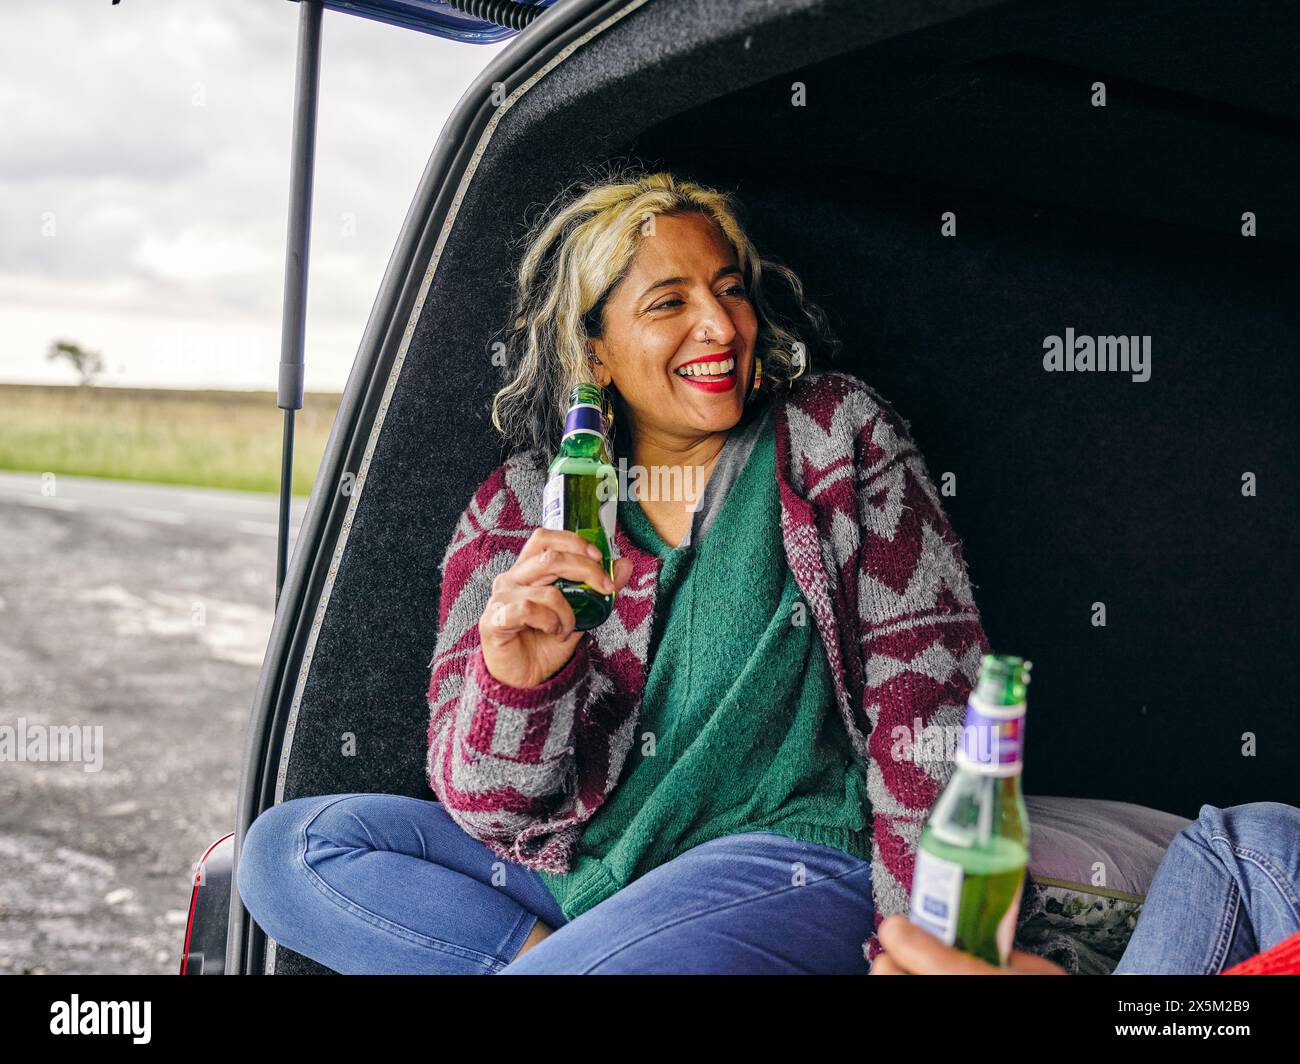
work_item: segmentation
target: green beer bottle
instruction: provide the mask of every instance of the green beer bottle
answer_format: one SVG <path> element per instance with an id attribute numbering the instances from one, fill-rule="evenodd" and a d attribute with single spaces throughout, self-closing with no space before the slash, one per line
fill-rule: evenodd
<path id="1" fill-rule="evenodd" d="M 1028 819 L 1021 791 L 1023 724 L 1031 663 L 1012 656 L 984 655 L 978 683 L 969 696 L 955 773 L 934 807 L 919 841 L 911 899 L 910 920 L 946 942 L 993 965 L 1005 966 L 1012 946 L 1029 852 Z"/>
<path id="2" fill-rule="evenodd" d="M 602 566 L 613 581 L 614 533 L 618 487 L 617 472 L 611 462 L 606 437 L 606 422 L 611 410 L 602 389 L 594 383 L 580 383 L 571 392 L 560 450 L 550 465 L 543 503 L 542 527 L 575 532 L 602 551 Z M 615 595 L 602 593 L 588 584 L 558 577 L 555 582 L 574 612 L 577 630 L 589 630 L 605 622 L 612 608 Z"/>

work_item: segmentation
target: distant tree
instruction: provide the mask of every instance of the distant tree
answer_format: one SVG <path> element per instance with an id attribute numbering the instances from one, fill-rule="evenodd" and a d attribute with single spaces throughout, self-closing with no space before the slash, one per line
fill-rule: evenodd
<path id="1" fill-rule="evenodd" d="M 47 353 L 47 360 L 66 360 L 80 376 L 80 386 L 90 386 L 95 376 L 103 372 L 105 365 L 102 355 L 98 352 L 92 352 L 71 341 L 59 340 L 51 342 Z"/>

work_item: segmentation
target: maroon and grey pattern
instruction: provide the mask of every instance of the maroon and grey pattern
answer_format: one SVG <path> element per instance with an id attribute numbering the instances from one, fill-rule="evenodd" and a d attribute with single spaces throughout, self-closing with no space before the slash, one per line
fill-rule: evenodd
<path id="1" fill-rule="evenodd" d="M 916 848 L 928 811 L 952 773 L 952 763 L 895 759 L 899 727 L 959 726 L 987 644 L 958 542 L 906 424 L 873 389 L 848 374 L 829 372 L 801 377 L 774 410 L 782 529 L 786 557 L 827 650 L 841 718 L 865 772 L 873 813 L 872 879 L 876 926 L 888 915 L 907 912 Z M 565 669 L 537 689 L 521 690 L 501 685 L 485 671 L 476 629 L 496 575 L 508 569 L 539 521 L 547 467 L 535 451 L 509 458 L 476 490 L 443 557 L 438 640 L 431 664 L 428 776 L 432 790 L 462 828 L 503 857 L 542 870 L 567 871 L 584 823 L 612 792 L 630 749 L 647 673 L 659 558 L 638 548 L 616 527 L 616 552 L 633 560 L 633 575 L 608 621 L 588 634 Z M 874 932 L 865 945 L 872 959 L 880 948 Z"/>

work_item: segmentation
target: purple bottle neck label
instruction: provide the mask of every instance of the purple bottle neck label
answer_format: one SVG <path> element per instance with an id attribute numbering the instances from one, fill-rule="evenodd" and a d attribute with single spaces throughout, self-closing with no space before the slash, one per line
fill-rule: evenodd
<path id="1" fill-rule="evenodd" d="M 588 433 L 596 435 L 603 435 L 602 412 L 598 406 L 587 404 L 580 404 L 570 408 L 566 417 L 562 440 L 576 433 Z"/>
<path id="2" fill-rule="evenodd" d="M 1022 770 L 1024 703 L 1012 706 L 991 705 L 979 699 L 972 693 L 967 704 L 961 744 L 957 753 L 957 763 L 978 772 L 996 776 L 1012 776 Z"/>

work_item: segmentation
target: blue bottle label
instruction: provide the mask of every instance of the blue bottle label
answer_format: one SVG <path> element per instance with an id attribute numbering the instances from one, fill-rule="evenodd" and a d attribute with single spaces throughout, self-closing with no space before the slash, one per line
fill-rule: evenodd
<path id="1" fill-rule="evenodd" d="M 599 406 L 588 404 L 576 404 L 568 410 L 561 440 L 566 439 L 570 436 L 579 433 L 586 433 L 599 436 L 603 434 L 602 412 Z"/>
<path id="2" fill-rule="evenodd" d="M 973 693 L 969 696 L 964 719 L 962 741 L 957 750 L 957 763 L 985 775 L 1003 777 L 1019 774 L 1023 767 L 1023 730 L 1026 707 L 1024 703 L 1007 706 L 996 706 L 982 701 Z"/>
<path id="3" fill-rule="evenodd" d="M 950 946 L 955 943 L 958 912 L 964 871 L 961 865 L 937 856 L 919 847 L 916 854 L 909 919 L 914 924 L 931 933 Z"/>
<path id="4" fill-rule="evenodd" d="M 565 530 L 565 518 L 564 507 L 565 493 L 564 486 L 565 478 L 563 474 L 557 474 L 549 478 L 545 487 L 544 493 L 541 524 L 543 528 L 554 530 Z"/>

